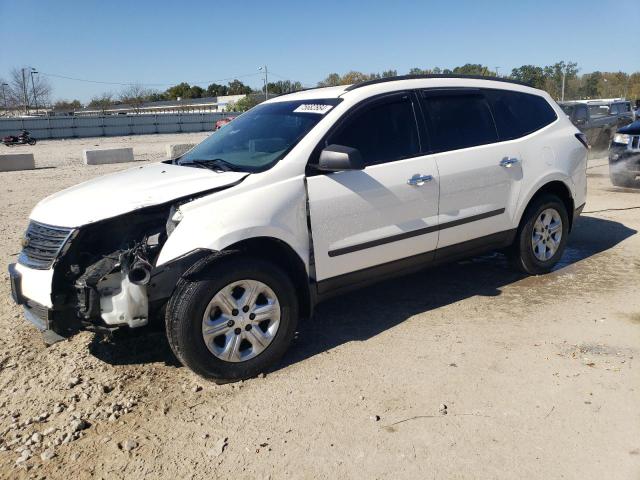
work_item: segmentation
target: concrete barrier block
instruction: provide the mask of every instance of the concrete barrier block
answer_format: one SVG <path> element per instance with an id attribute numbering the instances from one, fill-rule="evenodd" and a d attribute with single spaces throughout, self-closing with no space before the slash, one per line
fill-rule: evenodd
<path id="1" fill-rule="evenodd" d="M 0 154 L 0 171 L 7 171 L 28 170 L 35 169 L 34 155 L 31 153 L 20 153 L 16 154 Z"/>
<path id="2" fill-rule="evenodd" d="M 197 144 L 191 143 L 184 143 L 182 144 L 167 144 L 166 149 L 167 158 L 175 158 L 184 154 L 195 146 Z"/>
<path id="3" fill-rule="evenodd" d="M 118 148 L 94 150 L 83 150 L 83 160 L 86 165 L 97 165 L 130 162 L 134 161 L 133 148 L 127 147 L 129 148 Z"/>

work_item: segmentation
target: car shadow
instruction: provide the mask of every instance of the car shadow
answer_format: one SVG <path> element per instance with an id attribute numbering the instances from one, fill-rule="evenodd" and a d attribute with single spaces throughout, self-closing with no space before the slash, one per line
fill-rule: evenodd
<path id="1" fill-rule="evenodd" d="M 389 280 L 325 301 L 316 307 L 314 318 L 299 324 L 296 340 L 283 359 L 273 370 L 277 370 L 304 360 L 348 342 L 367 340 L 417 314 L 428 312 L 473 296 L 500 296 L 502 288 L 526 277 L 509 266 L 505 256 L 499 253 L 491 253 L 486 255 L 421 271 L 411 275 Z M 90 353 L 109 364 L 132 364 L 162 362 L 174 366 L 179 366 L 168 345 L 163 329 L 158 326 L 155 330 L 122 332 L 107 338 L 96 335 L 90 346 Z M 574 227 L 567 249 L 556 270 L 562 269 L 612 248 L 638 232 L 618 222 L 594 217 L 581 217 Z"/>

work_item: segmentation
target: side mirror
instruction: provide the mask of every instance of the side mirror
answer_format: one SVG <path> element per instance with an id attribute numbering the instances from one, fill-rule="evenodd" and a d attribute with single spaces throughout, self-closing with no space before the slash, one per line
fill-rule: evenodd
<path id="1" fill-rule="evenodd" d="M 584 118 L 579 118 L 575 119 L 575 124 L 578 125 L 584 125 L 586 123 L 586 119 Z"/>
<path id="2" fill-rule="evenodd" d="M 348 170 L 361 170 L 366 168 L 359 150 L 354 148 L 340 145 L 332 144 L 323 149 L 320 154 L 317 169 L 321 171 L 334 172 Z"/>

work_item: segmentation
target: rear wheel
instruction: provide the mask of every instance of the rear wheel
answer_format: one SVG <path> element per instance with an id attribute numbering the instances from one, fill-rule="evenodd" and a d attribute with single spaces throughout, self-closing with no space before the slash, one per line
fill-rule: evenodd
<path id="1" fill-rule="evenodd" d="M 298 306 L 294 288 L 286 274 L 273 264 L 257 259 L 231 257 L 216 264 L 214 274 L 205 279 L 183 282 L 178 286 L 167 307 L 166 320 L 167 335 L 172 349 L 181 362 L 201 376 L 218 381 L 233 381 L 252 377 L 268 369 L 278 362 L 290 344 L 295 332 L 298 313 Z"/>
<path id="2" fill-rule="evenodd" d="M 525 273 L 534 275 L 548 273 L 557 263 L 563 255 L 567 240 L 569 223 L 568 213 L 564 203 L 557 196 L 550 194 L 545 194 L 533 200 L 525 212 L 514 243 L 510 252 L 511 259 L 514 266 Z"/>

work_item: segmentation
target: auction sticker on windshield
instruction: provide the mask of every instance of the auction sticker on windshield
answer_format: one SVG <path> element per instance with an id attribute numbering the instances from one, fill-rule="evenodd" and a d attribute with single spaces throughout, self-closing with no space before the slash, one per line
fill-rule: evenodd
<path id="1" fill-rule="evenodd" d="M 333 105 L 317 104 L 301 104 L 292 112 L 297 113 L 309 113 L 326 114 L 329 110 L 333 108 Z"/>

